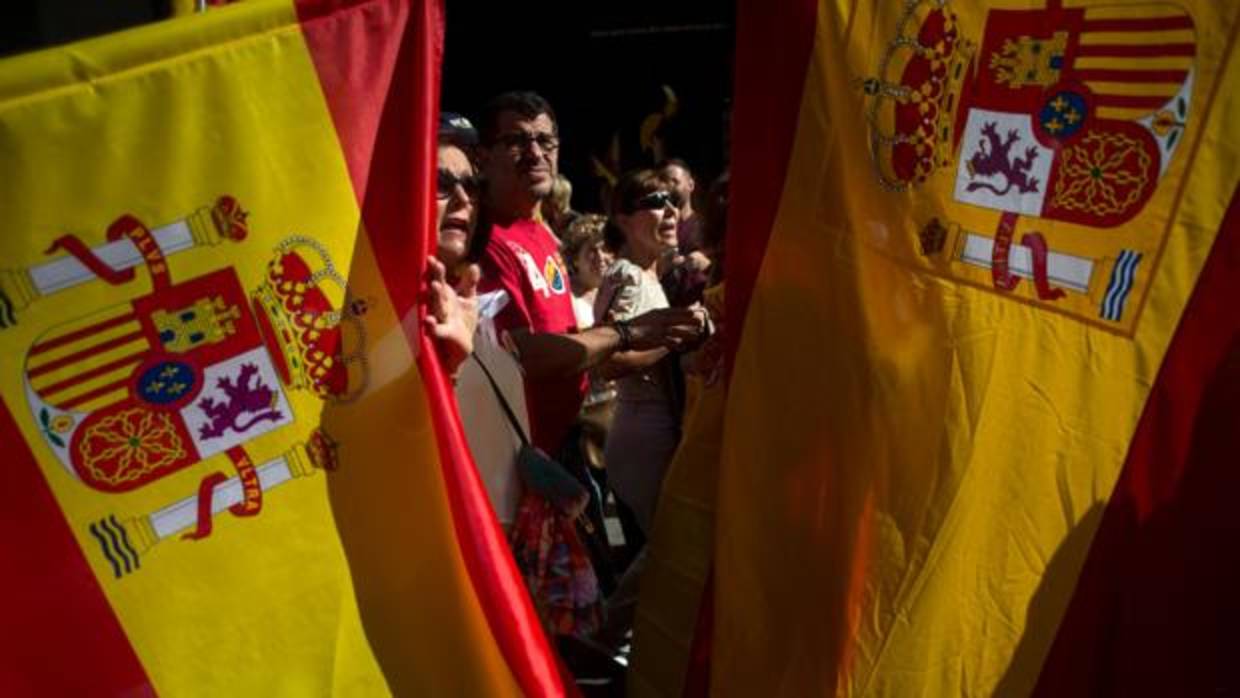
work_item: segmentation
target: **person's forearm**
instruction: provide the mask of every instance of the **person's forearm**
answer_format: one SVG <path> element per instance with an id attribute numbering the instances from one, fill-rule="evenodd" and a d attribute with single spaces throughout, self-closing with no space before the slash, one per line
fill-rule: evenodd
<path id="1" fill-rule="evenodd" d="M 648 367 L 656 363 L 669 354 L 669 350 L 665 348 L 657 348 L 652 350 L 619 352 L 615 353 L 595 369 L 594 374 L 606 380 L 614 380 Z"/>
<path id="2" fill-rule="evenodd" d="M 512 337 L 517 347 L 520 363 L 526 375 L 533 378 L 568 376 L 582 373 L 600 364 L 612 356 L 621 344 L 620 334 L 614 327 L 605 325 L 591 328 L 575 334 L 531 333 L 527 332 L 513 333 Z"/>

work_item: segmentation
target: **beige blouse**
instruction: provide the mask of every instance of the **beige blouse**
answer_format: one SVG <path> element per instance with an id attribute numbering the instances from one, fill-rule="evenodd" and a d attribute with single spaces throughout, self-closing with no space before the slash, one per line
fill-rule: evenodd
<path id="1" fill-rule="evenodd" d="M 619 258 L 607 269 L 595 300 L 594 311 L 596 322 L 603 323 L 632 319 L 651 310 L 670 307 L 660 283 L 627 259 Z M 666 372 L 661 361 L 643 370 L 623 377 L 617 380 L 619 400 L 629 402 L 669 399 Z"/>

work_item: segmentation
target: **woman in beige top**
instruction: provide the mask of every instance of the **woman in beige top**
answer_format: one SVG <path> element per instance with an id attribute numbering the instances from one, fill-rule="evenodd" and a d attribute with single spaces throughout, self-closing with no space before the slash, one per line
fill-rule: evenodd
<path id="1" fill-rule="evenodd" d="M 603 370 L 617 382 L 618 401 L 604 452 L 608 481 L 614 492 L 633 512 L 643 533 L 649 532 L 663 476 L 678 443 L 680 432 L 680 417 L 671 377 L 674 359 L 665 348 L 639 352 L 633 351 L 618 354 Z M 653 170 L 640 170 L 625 174 L 616 185 L 612 201 L 612 216 L 604 233 L 606 245 L 617 254 L 617 259 L 609 266 L 595 300 L 595 318 L 598 323 L 626 321 L 651 310 L 669 307 L 656 271 L 660 259 L 677 248 L 678 207 L 676 197 Z"/>

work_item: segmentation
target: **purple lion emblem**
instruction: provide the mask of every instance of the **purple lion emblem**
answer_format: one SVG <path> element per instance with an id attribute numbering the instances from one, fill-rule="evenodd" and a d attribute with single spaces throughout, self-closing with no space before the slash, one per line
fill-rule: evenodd
<path id="1" fill-rule="evenodd" d="M 229 377 L 218 378 L 217 385 L 225 394 L 228 400 L 218 403 L 211 397 L 202 399 L 198 405 L 212 422 L 200 426 L 200 438 L 205 440 L 223 436 L 229 429 L 242 434 L 260 421 L 275 421 L 282 418 L 281 412 L 275 408 L 275 392 L 263 384 L 254 364 L 243 364 L 235 382 Z M 243 421 L 243 415 L 252 415 Z"/>

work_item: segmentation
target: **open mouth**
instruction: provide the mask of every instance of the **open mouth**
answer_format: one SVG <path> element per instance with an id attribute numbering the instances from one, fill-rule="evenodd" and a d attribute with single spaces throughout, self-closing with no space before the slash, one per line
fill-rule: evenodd
<path id="1" fill-rule="evenodd" d="M 468 236 L 469 228 L 467 221 L 450 219 L 445 219 L 440 228 L 440 233 L 455 233 L 464 236 Z"/>

